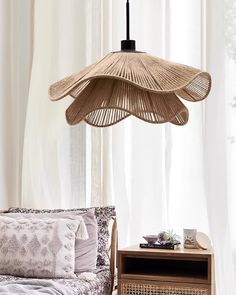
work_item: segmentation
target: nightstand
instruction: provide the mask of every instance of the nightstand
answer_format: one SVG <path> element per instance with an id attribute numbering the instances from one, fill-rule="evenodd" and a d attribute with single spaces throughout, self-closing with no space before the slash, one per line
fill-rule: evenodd
<path id="1" fill-rule="evenodd" d="M 142 249 L 138 245 L 118 250 L 118 295 L 204 295 L 214 295 L 213 255 L 212 250 L 185 249 L 173 250 L 147 249 Z"/>

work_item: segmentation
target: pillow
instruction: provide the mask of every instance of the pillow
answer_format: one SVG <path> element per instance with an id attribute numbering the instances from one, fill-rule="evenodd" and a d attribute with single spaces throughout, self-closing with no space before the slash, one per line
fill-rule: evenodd
<path id="1" fill-rule="evenodd" d="M 44 218 L 46 219 L 31 218 L 27 218 L 16 219 L 0 216 L 0 274 L 5 274 L 24 277 L 51 278 L 75 278 L 74 270 L 75 250 L 75 237 L 77 236 L 83 239 L 87 238 L 86 228 L 82 218 L 77 220 Z"/>
<path id="2" fill-rule="evenodd" d="M 18 213 L 16 212 L 27 213 L 47 213 L 70 212 L 87 212 L 88 210 L 95 209 L 95 215 L 97 220 L 98 230 L 98 245 L 97 249 L 98 253 L 97 258 L 97 266 L 103 266 L 108 265 L 110 264 L 108 252 L 109 232 L 109 225 L 112 218 L 112 217 L 116 215 L 114 206 L 108 206 L 106 207 L 95 207 L 91 208 L 71 209 L 64 210 L 62 209 L 56 209 L 52 210 L 48 209 L 36 210 L 38 209 L 18 208 L 10 208 L 9 207 L 8 212 Z"/>
<path id="3" fill-rule="evenodd" d="M 41 218 L 39 219 L 51 218 L 55 219 L 60 218 L 72 219 L 77 220 L 77 217 L 81 218 L 82 216 L 87 229 L 88 235 L 88 240 L 82 240 L 77 238 L 75 241 L 75 272 L 77 273 L 87 271 L 92 271 L 96 269 L 98 236 L 97 238 L 97 222 L 94 213 L 94 209 L 86 211 L 80 211 L 52 213 L 14 213 L 2 214 L 2 215 L 13 218 Z"/>

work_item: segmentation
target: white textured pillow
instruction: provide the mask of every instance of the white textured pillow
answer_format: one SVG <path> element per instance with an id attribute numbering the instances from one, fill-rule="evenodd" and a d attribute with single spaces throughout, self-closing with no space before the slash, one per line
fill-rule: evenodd
<path id="1" fill-rule="evenodd" d="M 54 219 L 50 218 L 46 219 L 30 218 L 15 219 L 6 217 L 0 217 L 0 274 L 6 274 L 25 277 L 52 278 L 74 278 L 75 244 L 75 240 L 76 236 L 86 240 L 87 233 L 83 218 L 75 220 L 63 219 Z"/>
<path id="2" fill-rule="evenodd" d="M 86 226 L 88 234 L 88 239 L 84 240 L 77 238 L 75 242 L 75 272 L 77 273 L 86 271 L 86 272 L 95 270 L 96 268 L 98 239 L 97 228 L 97 221 L 94 213 L 94 209 L 89 209 L 86 213 L 84 210 L 72 211 L 57 212 L 47 213 L 48 212 L 42 213 L 4 213 L 0 214 L 0 216 L 6 216 L 12 218 L 19 219 L 26 218 L 24 219 L 33 218 L 38 218 L 43 219 L 48 218 L 59 219 L 57 218 L 70 219 L 76 220 L 82 217 Z"/>

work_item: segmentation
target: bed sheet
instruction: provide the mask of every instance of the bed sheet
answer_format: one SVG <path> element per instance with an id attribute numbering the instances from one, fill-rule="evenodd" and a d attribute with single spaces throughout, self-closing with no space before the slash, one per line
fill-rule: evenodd
<path id="1" fill-rule="evenodd" d="M 73 294 L 74 295 L 110 295 L 111 281 L 111 273 L 109 267 L 105 266 L 101 267 L 98 267 L 96 271 L 92 273 L 88 273 L 76 274 L 77 277 L 73 279 L 51 279 L 54 281 L 64 285 L 70 288 Z M 25 280 L 25 278 L 11 276 L 5 275 L 0 275 L 0 282 L 5 281 Z M 94 274 L 95 275 L 90 275 L 90 274 Z"/>

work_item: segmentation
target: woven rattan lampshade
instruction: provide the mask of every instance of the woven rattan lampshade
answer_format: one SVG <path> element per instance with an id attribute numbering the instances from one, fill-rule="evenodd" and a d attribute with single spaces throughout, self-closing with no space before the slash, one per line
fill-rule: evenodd
<path id="1" fill-rule="evenodd" d="M 103 59 L 79 72 L 63 79 L 50 86 L 49 93 L 51 100 L 58 100 L 68 95 L 73 97 L 74 101 L 69 107 L 66 112 L 66 117 L 69 124 L 74 125 L 84 120 L 89 124 L 94 126 L 103 127 L 110 126 L 118 122 L 131 115 L 151 123 L 162 123 L 169 122 L 178 125 L 183 125 L 187 123 L 188 119 L 188 110 L 179 98 L 194 102 L 200 101 L 207 97 L 211 87 L 211 78 L 208 73 L 195 68 L 175 63 L 158 58 L 142 52 L 135 51 L 135 41 L 129 39 L 129 25 L 128 27 L 127 40 L 122 41 L 122 50 L 118 52 L 108 53 Z"/>

